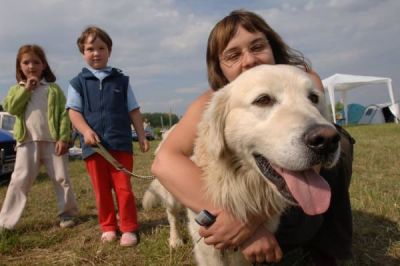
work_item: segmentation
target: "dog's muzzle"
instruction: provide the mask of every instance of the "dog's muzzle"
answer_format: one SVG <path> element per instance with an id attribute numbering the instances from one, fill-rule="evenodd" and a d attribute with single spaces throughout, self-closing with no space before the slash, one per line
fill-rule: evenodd
<path id="1" fill-rule="evenodd" d="M 328 155 L 334 153 L 338 149 L 340 140 L 340 136 L 336 129 L 329 125 L 314 125 L 308 129 L 304 135 L 304 142 L 308 148 L 309 148 L 314 152 L 321 155 Z"/>
<path id="2" fill-rule="evenodd" d="M 289 190 L 284 179 L 273 169 L 270 163 L 265 157 L 260 154 L 253 154 L 254 157 L 257 165 L 262 174 L 264 178 L 273 183 L 281 194 L 288 200 L 290 201 L 294 201 L 294 199 Z"/>

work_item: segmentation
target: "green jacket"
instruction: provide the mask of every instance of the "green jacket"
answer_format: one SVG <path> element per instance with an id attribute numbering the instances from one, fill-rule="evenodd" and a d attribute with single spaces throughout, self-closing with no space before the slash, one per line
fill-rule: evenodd
<path id="1" fill-rule="evenodd" d="M 50 132 L 51 135 L 56 141 L 61 140 L 65 142 L 68 142 L 70 138 L 70 131 L 71 129 L 70 122 L 66 108 L 65 109 L 66 99 L 64 93 L 56 83 L 49 83 L 48 96 L 47 94 L 48 102 L 48 112 L 47 114 Z M 20 85 L 15 85 L 10 88 L 4 102 L 4 109 L 11 114 L 16 116 L 16 121 L 14 127 L 14 137 L 18 142 L 22 142 L 26 136 L 25 113 L 26 107 L 30 99 L 31 93 L 22 86 Z"/>

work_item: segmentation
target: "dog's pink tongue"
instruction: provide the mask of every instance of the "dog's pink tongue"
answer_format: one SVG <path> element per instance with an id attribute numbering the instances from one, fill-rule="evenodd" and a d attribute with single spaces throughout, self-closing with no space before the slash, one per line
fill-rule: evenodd
<path id="1" fill-rule="evenodd" d="M 318 174 L 313 169 L 309 169 L 304 171 L 292 171 L 288 170 L 278 167 L 273 166 L 274 170 L 278 172 L 284 179 L 291 193 L 298 203 L 302 208 L 306 214 L 311 215 L 315 215 L 323 213 L 328 209 L 330 202 L 331 192 L 329 184 Z"/>

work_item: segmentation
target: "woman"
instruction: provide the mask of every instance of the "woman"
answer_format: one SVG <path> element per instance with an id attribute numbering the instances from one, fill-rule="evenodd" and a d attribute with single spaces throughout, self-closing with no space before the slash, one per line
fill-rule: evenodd
<path id="1" fill-rule="evenodd" d="M 255 66 L 262 64 L 284 64 L 295 65 L 307 72 L 315 83 L 315 87 L 324 90 L 320 79 L 300 53 L 288 47 L 276 32 L 260 17 L 254 13 L 242 10 L 233 12 L 216 24 L 209 37 L 207 51 L 208 80 L 211 88 L 204 93 L 193 102 L 184 116 L 169 135 L 160 149 L 152 166 L 152 172 L 158 177 L 160 181 L 182 204 L 196 212 L 206 209 L 217 217 L 214 224 L 207 228 L 202 228 L 199 233 L 203 236 L 206 244 L 214 245 L 217 249 L 234 248 L 239 247 L 247 259 L 253 262 L 276 262 L 282 258 L 282 251 L 277 239 L 284 244 L 284 250 L 298 246 L 311 245 L 314 251 L 311 239 L 317 234 L 316 230 L 305 230 L 301 225 L 308 224 L 311 229 L 322 228 L 323 216 L 308 217 L 298 209 L 290 212 L 288 216 L 282 218 L 282 224 L 276 237 L 261 226 L 263 222 L 263 217 L 254 217 L 251 224 L 244 224 L 237 220 L 228 212 L 218 209 L 205 199 L 202 188 L 201 171 L 190 159 L 193 149 L 197 126 L 202 114 L 215 91 L 229 83 L 243 72 Z M 350 210 L 347 193 L 345 200 L 345 210 Z M 291 241 L 293 231 L 299 233 L 299 237 Z M 316 253 L 320 254 L 324 250 L 320 250 Z M 347 187 L 341 190 L 348 191 Z M 321 240 L 322 246 L 326 243 Z"/>

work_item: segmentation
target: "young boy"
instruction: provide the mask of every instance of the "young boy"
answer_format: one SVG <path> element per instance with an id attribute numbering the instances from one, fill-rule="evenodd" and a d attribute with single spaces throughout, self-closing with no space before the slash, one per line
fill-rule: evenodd
<path id="1" fill-rule="evenodd" d="M 129 78 L 120 71 L 107 65 L 112 49 L 112 41 L 108 34 L 100 28 L 91 26 L 85 29 L 77 40 L 77 44 L 88 66 L 74 78 L 70 82 L 68 92 L 67 107 L 72 124 L 79 131 L 83 138 L 82 155 L 95 192 L 99 223 L 102 231 L 101 242 L 108 242 L 115 241 L 118 224 L 115 211 L 112 193 L 113 188 L 116 196 L 120 220 L 119 230 L 123 233 L 120 240 L 120 246 L 135 246 L 138 242 L 138 236 L 136 232 L 138 228 L 136 205 L 132 190 L 129 176 L 118 171 L 101 156 L 93 151 L 91 147 L 99 142 L 125 167 L 131 171 L 133 167 L 133 161 L 131 131 L 131 122 L 137 132 L 139 144 L 142 152 L 148 152 L 149 144 L 145 137 L 140 110 L 130 85 Z"/>

